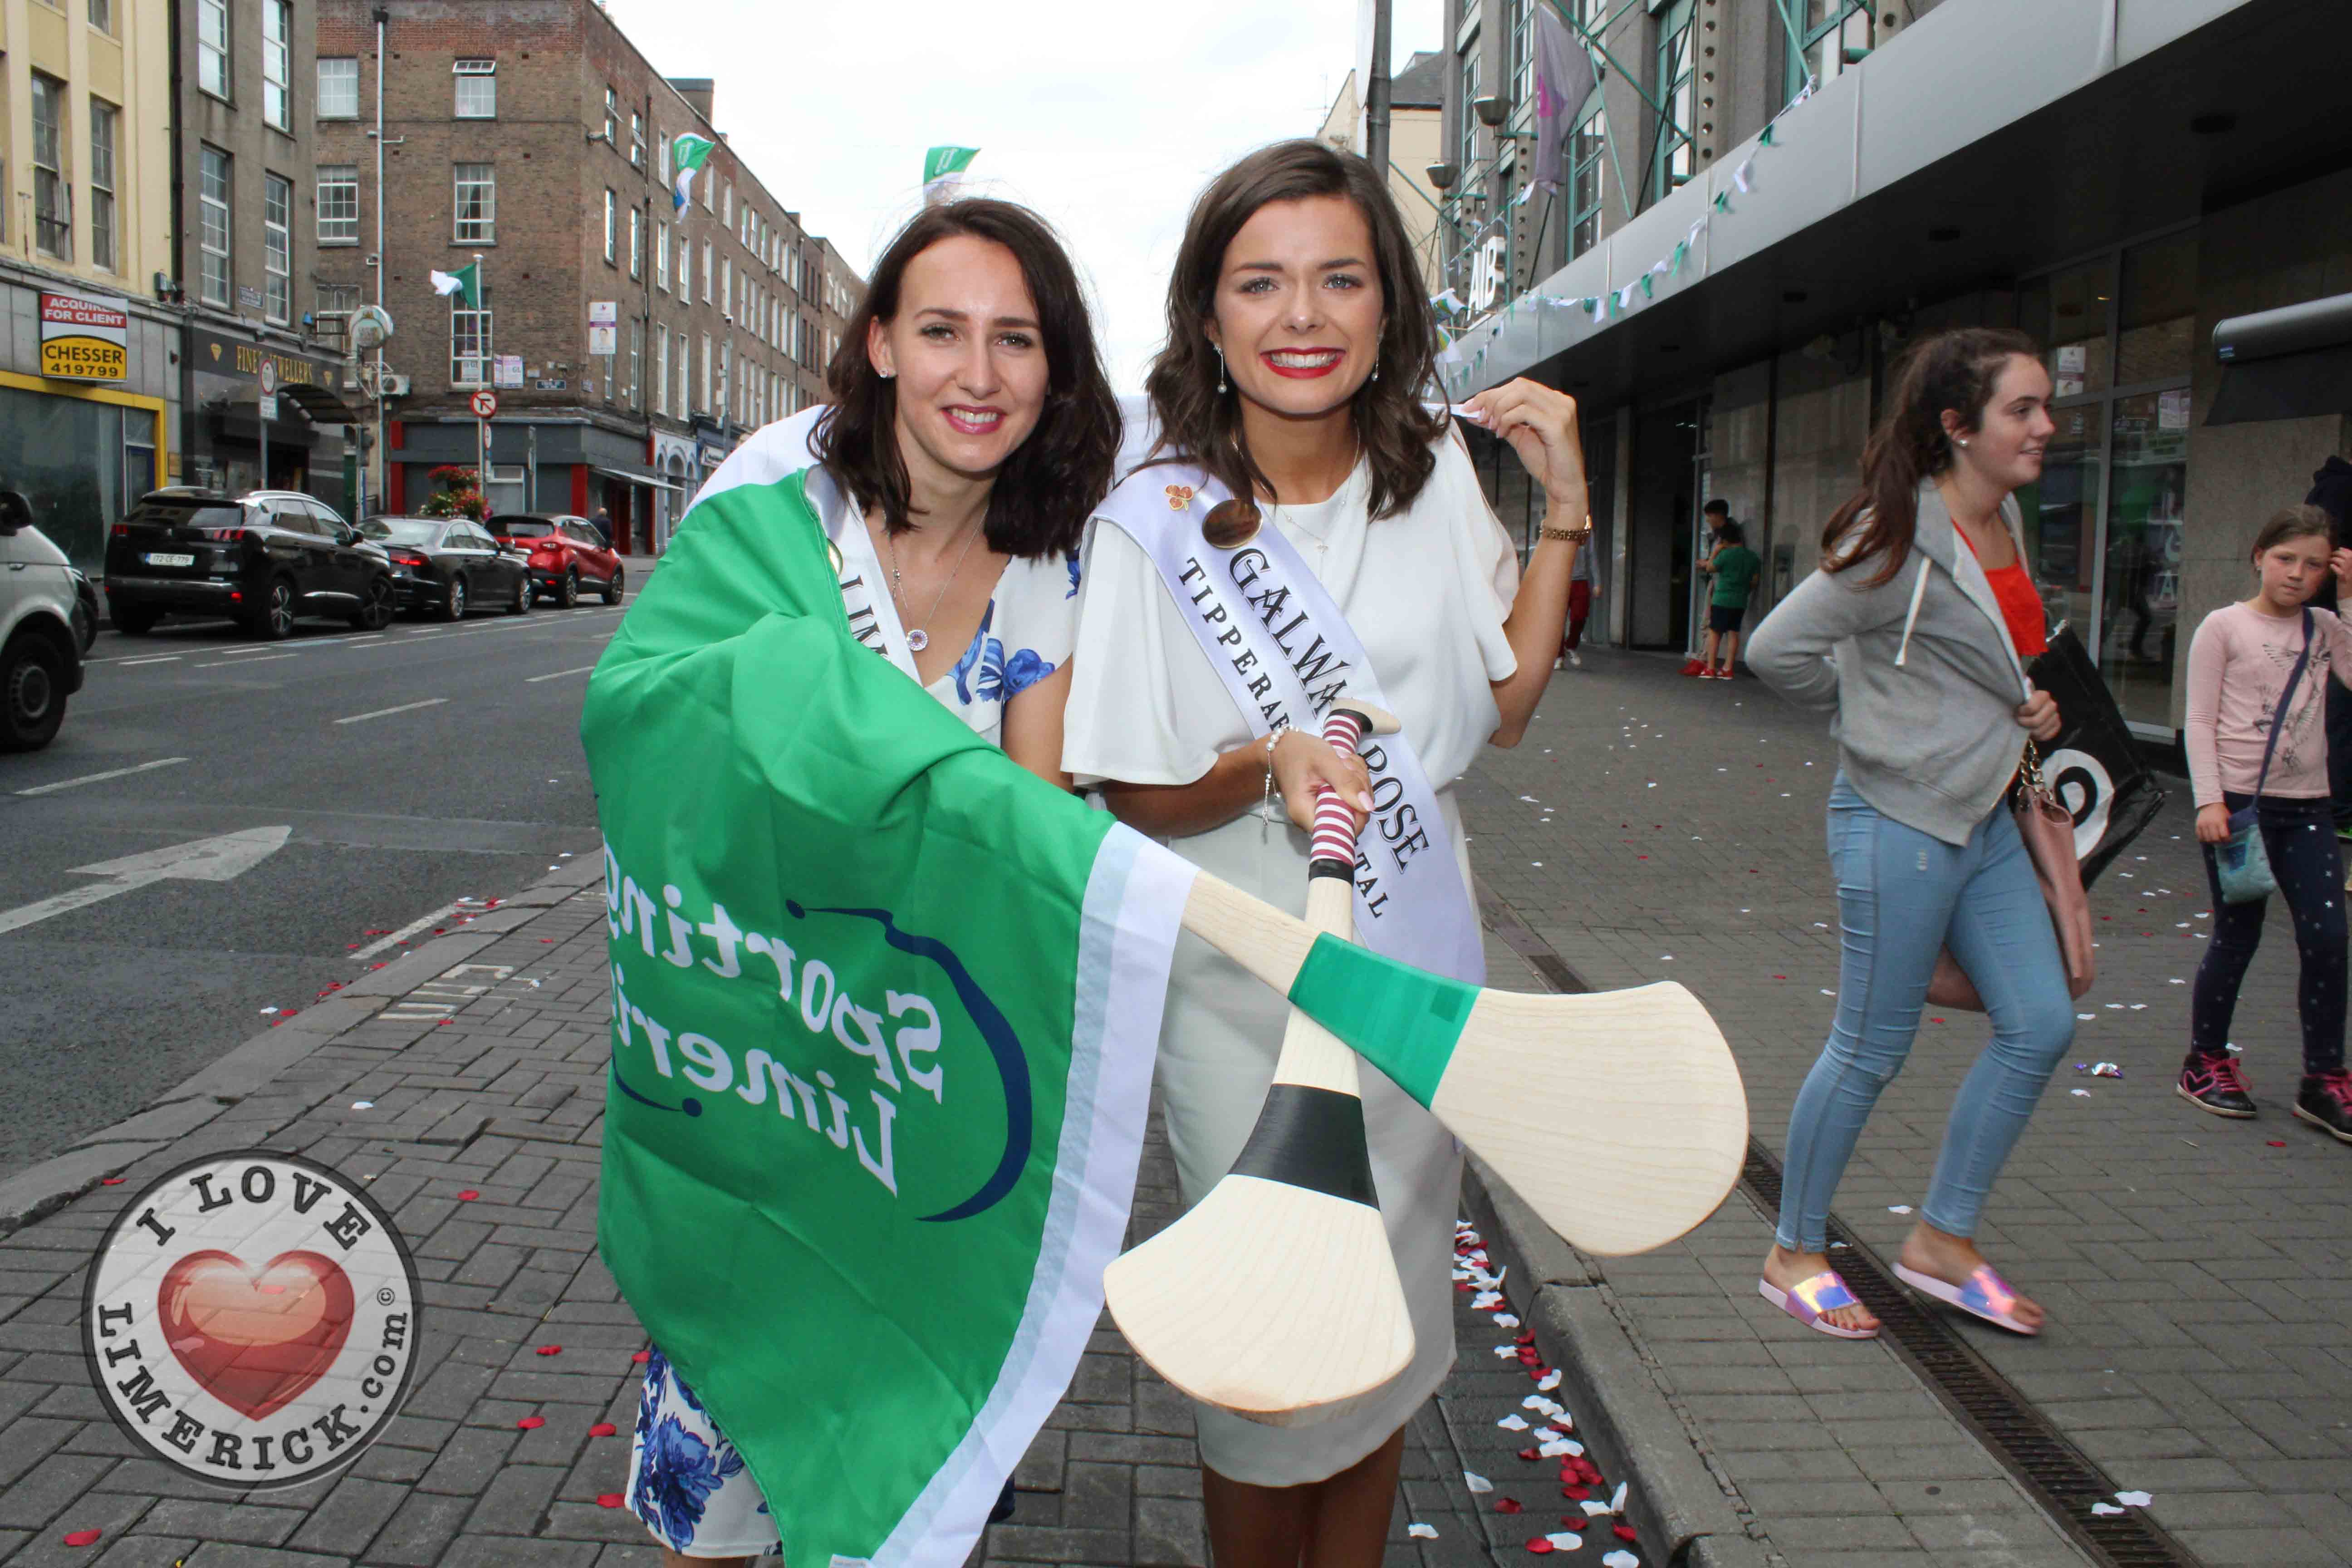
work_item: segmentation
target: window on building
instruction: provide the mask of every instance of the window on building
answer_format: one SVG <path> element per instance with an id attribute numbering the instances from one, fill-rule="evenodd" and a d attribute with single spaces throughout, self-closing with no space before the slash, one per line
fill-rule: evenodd
<path id="1" fill-rule="evenodd" d="M 120 110 L 94 97 L 89 101 L 90 125 L 90 244 L 92 264 L 108 270 L 119 270 L 115 152 Z"/>
<path id="2" fill-rule="evenodd" d="M 1601 235 L 1602 209 L 1607 192 L 1606 113 L 1596 93 L 1591 113 L 1579 122 L 1571 137 L 1569 227 L 1569 255 L 1572 258 L 1589 251 Z"/>
<path id="3" fill-rule="evenodd" d="M 699 374 L 695 406 L 698 411 L 712 412 L 714 359 L 711 340 L 708 333 L 701 333 L 700 338 Z"/>
<path id="4" fill-rule="evenodd" d="M 317 60 L 318 83 L 316 114 L 319 119 L 356 119 L 360 111 L 360 63 L 356 57 L 321 58 Z"/>
<path id="5" fill-rule="evenodd" d="M 670 289 L 671 230 L 668 223 L 664 222 L 656 224 L 655 240 L 656 289 L 666 292 Z"/>
<path id="6" fill-rule="evenodd" d="M 607 144 L 617 149 L 618 121 L 618 101 L 616 90 L 608 84 L 604 90 L 603 134 Z"/>
<path id="7" fill-rule="evenodd" d="M 629 258 L 629 275 L 633 280 L 641 278 L 643 273 L 644 249 L 640 210 L 633 205 L 628 213 Z"/>
<path id="8" fill-rule="evenodd" d="M 44 255 L 66 260 L 71 258 L 71 191 L 64 166 L 66 93 L 65 84 L 38 71 L 31 73 L 35 239 L 37 248 Z"/>
<path id="9" fill-rule="evenodd" d="M 669 416 L 668 395 L 669 381 L 668 345 L 668 330 L 666 325 L 656 323 L 654 332 L 655 384 L 653 397 L 654 412 L 664 416 Z"/>
<path id="10" fill-rule="evenodd" d="M 1654 98 L 1664 110 L 1654 147 L 1651 170 L 1649 200 L 1664 199 L 1690 178 L 1695 170 L 1696 149 L 1690 133 L 1695 124 L 1694 61 L 1695 37 L 1693 0 L 1677 0 L 1659 15 Z"/>
<path id="11" fill-rule="evenodd" d="M 265 121 L 275 129 L 292 131 L 291 94 L 291 41 L 292 23 L 290 0 L 261 0 L 263 28 L 262 59 L 264 89 L 263 107 Z"/>
<path id="12" fill-rule="evenodd" d="M 475 387 L 488 384 L 494 360 L 492 311 L 488 309 L 470 310 L 453 305 L 451 315 L 451 363 L 450 376 L 452 387 Z M 462 294 L 452 296 L 453 300 L 462 300 Z"/>
<path id="13" fill-rule="evenodd" d="M 283 325 L 291 318 L 291 227 L 293 192 L 290 181 L 274 174 L 264 174 L 265 319 Z"/>
<path id="14" fill-rule="evenodd" d="M 323 245 L 355 245 L 359 238 L 359 192 L 357 165 L 320 164 L 317 171 L 318 241 Z"/>
<path id="15" fill-rule="evenodd" d="M 495 164 L 486 163 L 460 163 L 454 165 L 454 210 L 453 242 L 463 244 L 495 244 Z"/>
<path id="16" fill-rule="evenodd" d="M 114 0 L 88 0 L 87 15 L 89 26 L 110 35 L 113 31 Z"/>
<path id="17" fill-rule="evenodd" d="M 200 297 L 205 303 L 228 308 L 232 301 L 231 202 L 231 161 L 228 154 L 207 145 L 200 148 Z"/>
<path id="18" fill-rule="evenodd" d="M 603 258 L 609 265 L 614 263 L 616 257 L 616 193 L 607 187 L 603 193 Z"/>
<path id="19" fill-rule="evenodd" d="M 1784 26 L 1785 100 L 1792 100 L 1811 81 L 1821 84 L 1835 78 L 1870 51 L 1873 36 L 1872 8 L 1867 0 L 1796 0 L 1787 10 L 1801 16 L 1801 48 L 1786 50 Z"/>
<path id="20" fill-rule="evenodd" d="M 722 201 L 720 214 L 721 221 L 732 228 L 735 223 L 734 207 L 734 195 L 730 182 L 722 191 Z"/>
<path id="21" fill-rule="evenodd" d="M 488 58 L 457 59 L 453 65 L 455 82 L 454 115 L 460 119 L 491 119 L 496 117 L 496 60 Z"/>
<path id="22" fill-rule="evenodd" d="M 702 243 L 701 257 L 701 300 L 707 303 L 713 302 L 713 285 L 715 251 L 712 242 L 707 239 Z"/>
<path id="23" fill-rule="evenodd" d="M 1460 91 L 1458 153 L 1460 188 L 1467 189 L 1471 171 L 1478 161 L 1478 121 L 1470 105 L 1483 94 L 1481 41 L 1475 34 L 1461 48 L 1457 66 Z"/>
<path id="24" fill-rule="evenodd" d="M 685 418 L 690 412 L 690 389 L 689 368 L 690 349 L 689 333 L 681 327 L 677 339 L 677 372 L 673 393 L 675 417 Z"/>
<path id="25" fill-rule="evenodd" d="M 642 411 L 644 405 L 641 395 L 640 372 L 645 342 L 645 323 L 641 318 L 632 320 L 630 326 L 629 366 L 627 374 L 627 396 L 630 407 Z"/>
<path id="26" fill-rule="evenodd" d="M 643 167 L 646 148 L 643 116 L 638 112 L 633 110 L 630 117 L 631 126 L 630 161 L 634 167 Z"/>
<path id="27" fill-rule="evenodd" d="M 355 283 L 314 281 L 314 316 L 321 340 L 331 347 L 340 349 L 348 346 L 348 327 L 350 317 L 361 305 L 361 287 Z"/>
<path id="28" fill-rule="evenodd" d="M 202 90 L 224 99 L 230 98 L 233 84 L 230 68 L 230 0 L 198 0 L 198 85 Z"/>
<path id="29" fill-rule="evenodd" d="M 1541 0 L 1508 0 L 1507 15 L 1509 47 L 1509 84 L 1513 110 L 1532 104 L 1535 99 L 1535 10 Z"/>
<path id="30" fill-rule="evenodd" d="M 731 261 L 722 258 L 719 262 L 720 280 L 719 301 L 722 313 L 731 320 L 738 315 L 734 295 L 734 276 Z"/>

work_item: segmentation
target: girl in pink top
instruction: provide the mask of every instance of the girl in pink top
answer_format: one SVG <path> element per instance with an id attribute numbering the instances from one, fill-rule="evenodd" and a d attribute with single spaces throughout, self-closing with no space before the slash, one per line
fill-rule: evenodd
<path id="1" fill-rule="evenodd" d="M 2259 942 L 2268 900 L 2232 904 L 2222 900 L 2212 847 L 2228 840 L 2231 814 L 2253 804 L 2273 876 L 2292 914 L 2300 963 L 2297 995 L 2305 1063 L 2294 1115 L 2352 1143 L 2352 1073 L 2346 1072 L 2347 922 L 2344 875 L 2333 826 L 2325 718 L 2326 684 L 2332 678 L 2352 687 L 2352 631 L 2332 612 L 2305 605 L 2332 569 L 2342 592 L 2352 595 L 2352 550 L 2331 549 L 2331 521 L 2319 508 L 2304 506 L 2281 510 L 2259 532 L 2252 554 L 2261 583 L 2254 596 L 2210 614 L 2194 636 L 2189 657 L 2185 741 L 2213 908 L 2213 932 L 2192 990 L 2191 1046 L 2176 1091 L 2215 1116 L 2249 1119 L 2257 1113 L 2246 1079 L 2226 1044 L 2241 984 Z M 2304 666 L 2290 695 L 2285 690 L 2300 659 Z"/>

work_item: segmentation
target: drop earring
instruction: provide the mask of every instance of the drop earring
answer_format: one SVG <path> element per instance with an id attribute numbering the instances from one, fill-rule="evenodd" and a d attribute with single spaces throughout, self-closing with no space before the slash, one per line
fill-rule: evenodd
<path id="1" fill-rule="evenodd" d="M 1216 391 L 1221 395 L 1224 395 L 1228 390 L 1225 364 L 1220 347 L 1212 351 L 1216 353 L 1219 371 L 1218 382 Z"/>
<path id="2" fill-rule="evenodd" d="M 1376 384 L 1380 380 L 1381 371 L 1380 362 L 1376 359 L 1370 379 Z"/>

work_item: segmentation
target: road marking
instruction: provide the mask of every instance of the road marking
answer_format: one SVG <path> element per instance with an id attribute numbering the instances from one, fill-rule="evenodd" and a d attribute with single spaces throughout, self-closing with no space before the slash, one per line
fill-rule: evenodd
<path id="1" fill-rule="evenodd" d="M 186 763 L 189 759 L 183 757 L 173 757 L 53 783 L 15 792 L 20 795 L 36 796 Z"/>
<path id="2" fill-rule="evenodd" d="M 526 683 L 538 683 L 564 677 L 576 675 L 592 671 L 596 666 L 593 665 L 542 675 L 527 679 Z"/>
<path id="3" fill-rule="evenodd" d="M 332 722 L 342 725 L 431 707 L 446 702 L 446 698 L 436 698 L 337 719 Z"/>
<path id="4" fill-rule="evenodd" d="M 242 667 L 262 662 L 268 662 L 297 657 L 289 652 L 256 658 L 218 661 L 193 666 L 194 669 L 206 669 L 228 667 Z"/>
<path id="5" fill-rule="evenodd" d="M 402 942 L 422 931 L 443 923 L 462 910 L 477 913 L 486 912 L 488 906 L 467 899 L 460 899 L 442 907 L 351 953 L 351 958 L 355 961 L 364 960 Z"/>
<path id="6" fill-rule="evenodd" d="M 112 661 L 89 661 L 92 662 L 117 662 L 127 668 L 148 664 L 177 661 L 184 656 L 174 655 L 171 656 L 151 656 L 136 658 L 128 658 Z"/>
<path id="7" fill-rule="evenodd" d="M 256 828 L 147 851 L 110 861 L 72 868 L 71 874 L 107 879 L 43 900 L 0 912 L 0 934 L 168 879 L 226 882 L 244 873 L 282 847 L 291 834 L 289 826 Z"/>

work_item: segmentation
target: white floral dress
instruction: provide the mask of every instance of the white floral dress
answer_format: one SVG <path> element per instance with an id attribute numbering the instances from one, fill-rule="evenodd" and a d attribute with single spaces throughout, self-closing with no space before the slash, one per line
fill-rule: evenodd
<path id="1" fill-rule="evenodd" d="M 765 1497 L 740 1455 L 656 1346 L 648 1362 L 634 1435 L 626 1504 L 664 1545 L 691 1559 L 754 1556 L 778 1552 L 781 1538 Z M 1076 637 L 1079 557 L 1073 552 L 1007 562 L 973 638 L 954 667 L 924 689 L 983 738 L 1000 745 L 1005 702 L 1067 663 Z M 869 584 L 887 584 L 887 575 L 874 557 L 870 537 L 845 507 L 826 507 L 827 531 L 843 552 L 845 577 L 866 570 Z M 880 654 L 912 675 L 911 658 L 886 586 L 874 598 Z"/>

